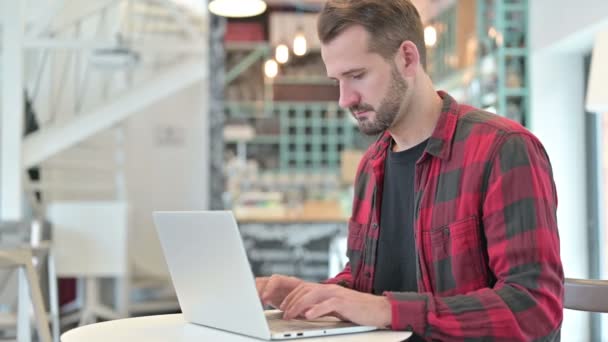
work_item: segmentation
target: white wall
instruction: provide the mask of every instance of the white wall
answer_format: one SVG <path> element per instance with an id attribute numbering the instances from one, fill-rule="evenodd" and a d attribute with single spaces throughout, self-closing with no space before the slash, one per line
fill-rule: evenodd
<path id="1" fill-rule="evenodd" d="M 128 120 L 126 128 L 127 163 L 126 178 L 129 202 L 131 206 L 131 233 L 135 238 L 130 241 L 131 252 L 135 262 L 135 272 L 143 272 L 149 274 L 166 275 L 166 267 L 152 221 L 152 211 L 157 210 L 199 210 L 208 208 L 209 150 L 208 144 L 207 95 L 206 87 L 202 82 L 165 100 L 161 101 Z M 167 130 L 174 130 L 173 139 L 168 135 Z"/>
<path id="2" fill-rule="evenodd" d="M 566 275 L 573 277 L 586 277 L 588 274 L 586 234 L 585 158 L 584 131 L 583 92 L 584 85 L 581 73 L 573 71 L 583 69 L 583 57 L 578 55 L 556 56 L 552 54 L 538 54 L 533 56 L 532 78 L 534 89 L 532 108 L 531 128 L 544 144 L 551 158 L 556 183 L 558 190 L 558 216 Z M 556 70 L 565 70 L 557 73 Z"/>
<path id="3" fill-rule="evenodd" d="M 584 102 L 584 55 L 590 52 L 595 31 L 608 25 L 608 0 L 530 0 L 530 4 L 531 84 L 531 129 L 544 143 L 552 162 L 559 200 L 558 211 L 558 222 L 561 240 L 561 254 L 566 277 L 588 277 L 586 200 L 585 187 Z M 562 331 L 563 340 L 589 341 L 588 314 L 566 310 Z"/>
<path id="4" fill-rule="evenodd" d="M 532 82 L 531 129 L 541 140 L 546 148 L 552 163 L 558 194 L 558 223 L 561 241 L 561 254 L 566 277 L 583 278 L 588 277 L 586 206 L 585 185 L 584 114 L 582 107 L 583 89 L 582 73 L 576 71 L 583 68 L 583 56 L 573 55 L 557 56 L 553 54 L 535 54 L 532 59 L 531 75 Z M 588 314 L 566 310 L 562 332 L 564 340 L 576 340 L 585 341 L 589 340 L 588 329 L 580 329 L 587 326 Z"/>
<path id="5" fill-rule="evenodd" d="M 533 51 L 537 52 L 547 49 L 562 48 L 566 50 L 590 49 L 594 32 L 597 32 L 599 27 L 606 26 L 608 19 L 608 1 L 604 0 L 530 0 L 530 23 L 531 45 Z"/>

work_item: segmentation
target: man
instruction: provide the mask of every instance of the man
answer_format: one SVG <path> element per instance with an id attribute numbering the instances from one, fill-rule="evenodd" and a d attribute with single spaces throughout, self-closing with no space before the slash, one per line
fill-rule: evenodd
<path id="1" fill-rule="evenodd" d="M 517 123 L 456 102 L 446 93 L 436 92 L 425 70 L 425 50 L 422 25 L 416 8 L 407 0 L 329 0 L 319 17 L 318 32 L 328 76 L 336 80 L 340 88 L 340 106 L 351 110 L 363 133 L 380 135 L 361 160 L 356 178 L 352 217 L 349 223 L 348 246 L 349 263 L 343 271 L 323 284 L 308 283 L 296 278 L 278 275 L 255 279 L 262 302 L 282 309 L 287 319 L 301 316 L 311 319 L 325 315 L 332 315 L 360 324 L 414 331 L 417 337 L 435 340 L 481 340 L 504 341 L 559 340 L 563 309 L 563 276 L 556 219 L 557 197 L 548 156 L 538 139 Z"/>

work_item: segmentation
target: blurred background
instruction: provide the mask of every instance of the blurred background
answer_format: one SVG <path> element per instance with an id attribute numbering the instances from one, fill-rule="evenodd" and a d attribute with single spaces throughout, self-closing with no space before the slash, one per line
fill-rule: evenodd
<path id="1" fill-rule="evenodd" d="M 350 114 L 337 106 L 339 90 L 326 76 L 316 32 L 316 18 L 324 0 L 89 0 L 0 0 L 0 250 L 27 249 L 38 276 L 35 286 L 39 286 L 52 337 L 75 326 L 124 317 L 174 312 L 179 310 L 152 221 L 153 210 L 230 209 L 236 214 L 255 275 L 284 273 L 319 281 L 336 273 L 344 264 L 346 224 L 349 217 L 354 175 L 361 154 L 373 139 L 360 134 Z M 413 0 L 423 18 L 428 56 L 428 70 L 437 88 L 447 91 L 457 99 L 520 122 L 542 139 L 551 159 L 559 198 L 558 218 L 566 277 L 608 279 L 608 212 L 604 194 L 608 193 L 608 84 L 608 0 Z M 0 338 L 15 338 L 20 276 L 9 266 L 0 272 Z M 562 331 L 564 340 L 608 341 L 608 319 L 600 315 L 567 310 Z"/>

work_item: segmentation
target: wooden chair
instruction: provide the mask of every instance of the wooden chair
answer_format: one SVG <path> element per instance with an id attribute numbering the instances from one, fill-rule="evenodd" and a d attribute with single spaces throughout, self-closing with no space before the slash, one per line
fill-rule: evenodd
<path id="1" fill-rule="evenodd" d="M 30 304 L 33 309 L 39 340 L 43 342 L 50 342 L 52 341 L 46 313 L 40 288 L 38 277 L 32 262 L 32 253 L 31 249 L 21 248 L 0 248 L 0 268 L 16 268 L 18 271 L 18 290 L 17 335 L 17 341 L 22 342 L 31 341 L 30 318 Z"/>

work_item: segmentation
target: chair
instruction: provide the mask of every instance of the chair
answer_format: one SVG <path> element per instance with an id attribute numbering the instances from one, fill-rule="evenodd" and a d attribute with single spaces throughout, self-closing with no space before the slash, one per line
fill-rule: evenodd
<path id="1" fill-rule="evenodd" d="M 564 308 L 569 309 L 583 311 L 603 313 L 608 313 L 608 280 L 598 280 L 578 279 L 566 278 L 565 283 L 565 289 Z"/>
<path id="2" fill-rule="evenodd" d="M 0 327 L 2 331 L 16 327 L 19 341 L 30 341 L 31 329 L 30 314 L 34 313 L 35 324 L 38 331 L 39 340 L 47 342 L 48 328 L 47 322 L 50 320 L 52 341 L 59 342 L 59 313 L 57 285 L 51 227 L 48 222 L 35 219 L 28 221 L 0 221 L 0 266 L 2 270 L 0 274 L 2 285 L 0 285 L 1 297 L 6 305 L 4 309 L 10 309 L 0 314 Z M 45 302 L 48 303 L 48 312 L 45 311 Z M 17 278 L 13 277 L 15 269 Z M 17 285 L 16 289 L 13 284 Z"/>
<path id="3" fill-rule="evenodd" d="M 38 332 L 39 340 L 45 342 L 51 342 L 51 336 L 48 324 L 42 296 L 39 285 L 38 277 L 32 263 L 32 249 L 20 248 L 11 249 L 3 247 L 0 251 L 0 268 L 16 268 L 19 270 L 18 279 L 18 307 L 17 330 L 17 341 L 31 341 L 30 322 L 29 316 L 30 308 L 30 301 L 33 308 Z"/>
<path id="4" fill-rule="evenodd" d="M 99 319 L 108 320 L 123 318 L 128 316 L 128 284 L 127 280 L 129 275 L 127 248 L 127 214 L 128 208 L 126 202 L 120 201 L 64 201 L 48 203 L 47 208 L 47 216 L 54 229 L 54 241 L 56 249 L 57 276 L 62 277 L 79 277 L 76 301 L 62 308 L 61 326 L 76 323 L 80 326 L 95 322 Z M 104 304 L 101 299 L 100 286 L 100 280 L 103 276 L 118 279 L 119 283 L 117 293 L 119 307 L 115 309 Z M 72 312 L 75 307 L 77 311 Z"/>

